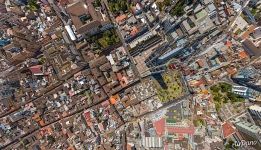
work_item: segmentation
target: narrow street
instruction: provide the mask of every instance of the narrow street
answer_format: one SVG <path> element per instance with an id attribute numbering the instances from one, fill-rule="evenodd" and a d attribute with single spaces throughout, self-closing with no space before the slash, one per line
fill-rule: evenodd
<path id="1" fill-rule="evenodd" d="M 124 39 L 124 38 L 121 33 L 118 27 L 115 28 L 119 38 L 120 38 L 121 41 L 123 46 L 127 53 L 127 54 L 131 61 L 131 65 L 133 70 L 140 80 L 142 79 L 135 64 L 136 64 L 135 61 L 131 55 L 130 55 L 128 46 L 127 45 Z M 109 15 L 110 19 L 111 19 L 112 23 L 116 23 L 116 21 L 113 15 L 110 11 L 108 11 Z M 109 10 L 109 5 L 107 0 L 102 0 L 102 1 L 105 5 L 107 8 L 107 10 Z"/>

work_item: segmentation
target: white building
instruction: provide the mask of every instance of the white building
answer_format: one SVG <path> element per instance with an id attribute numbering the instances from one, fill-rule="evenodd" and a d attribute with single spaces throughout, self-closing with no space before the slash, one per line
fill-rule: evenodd
<path id="1" fill-rule="evenodd" d="M 234 93 L 239 95 L 243 97 L 246 97 L 247 95 L 248 88 L 243 86 L 233 86 L 232 91 Z"/>

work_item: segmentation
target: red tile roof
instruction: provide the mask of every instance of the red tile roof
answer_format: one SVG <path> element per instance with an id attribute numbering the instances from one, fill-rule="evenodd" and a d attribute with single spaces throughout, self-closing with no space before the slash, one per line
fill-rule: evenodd
<path id="1" fill-rule="evenodd" d="M 31 72 L 35 75 L 43 75 L 42 65 L 38 65 L 30 67 Z"/>
<path id="2" fill-rule="evenodd" d="M 113 106 L 117 101 L 119 99 L 120 99 L 118 94 L 115 95 L 110 97 L 110 101 Z"/>
<path id="3" fill-rule="evenodd" d="M 230 48 L 232 46 L 232 42 L 228 40 L 228 42 L 227 40 L 225 45 Z"/>
<path id="4" fill-rule="evenodd" d="M 173 133 L 181 135 L 178 137 L 180 137 L 184 136 L 181 134 L 189 134 L 191 135 L 195 133 L 195 128 L 193 126 L 187 127 L 175 127 L 167 126 L 165 120 L 165 118 L 161 118 L 160 120 L 156 121 L 153 123 L 157 134 L 159 136 L 163 136 L 165 131 L 165 128 L 168 133 Z"/>
<path id="5" fill-rule="evenodd" d="M 91 117 L 90 112 L 88 110 L 87 112 L 83 112 L 85 113 L 83 114 L 85 119 L 88 126 L 92 126 Z"/>
<path id="6" fill-rule="evenodd" d="M 117 75 L 118 80 L 122 80 L 122 76 L 123 77 L 121 73 L 118 72 L 116 75 Z"/>
<path id="7" fill-rule="evenodd" d="M 243 50 L 239 52 L 239 56 L 242 60 L 243 59 L 248 57 L 248 54 Z"/>
<path id="8" fill-rule="evenodd" d="M 124 14 L 122 15 L 121 15 L 117 17 L 115 18 L 117 19 L 115 19 L 117 23 L 121 22 L 128 17 Z"/>
<path id="9" fill-rule="evenodd" d="M 236 74 L 237 70 L 235 67 L 230 67 L 226 69 L 227 72 L 231 75 L 232 75 Z"/>
<path id="10" fill-rule="evenodd" d="M 227 122 L 226 122 L 223 124 L 222 125 L 223 137 L 226 138 L 235 133 L 235 129 L 233 127 L 231 123 Z"/>
<path id="11" fill-rule="evenodd" d="M 168 144 L 165 144 L 164 146 L 164 150 L 169 150 Z"/>
<path id="12" fill-rule="evenodd" d="M 107 100 L 101 103 L 102 108 L 103 107 L 106 107 L 110 105 L 109 101 Z"/>
<path id="13" fill-rule="evenodd" d="M 190 135 L 194 134 L 195 130 L 194 127 L 167 127 L 167 131 L 170 133 L 174 133 L 185 134 L 190 134 Z"/>
<path id="14" fill-rule="evenodd" d="M 165 128 L 165 118 L 161 118 L 161 119 L 153 123 L 157 134 L 158 136 L 162 136 L 164 134 Z"/>
<path id="15" fill-rule="evenodd" d="M 197 63 L 201 68 L 204 67 L 204 61 L 201 59 L 197 61 Z"/>
<path id="16" fill-rule="evenodd" d="M 250 34 L 253 33 L 253 32 L 255 28 L 255 27 L 256 26 L 253 25 L 249 26 L 249 28 L 241 35 L 241 39 L 245 39 L 249 38 Z"/>
<path id="17" fill-rule="evenodd" d="M 196 81 L 192 83 L 193 85 L 191 86 L 198 87 L 203 84 L 204 84 L 203 80 L 199 79 L 201 80 Z"/>
<path id="18" fill-rule="evenodd" d="M 127 150 L 132 150 L 133 144 L 131 143 L 127 143 Z"/>
<path id="19" fill-rule="evenodd" d="M 132 36 L 133 36 L 137 34 L 139 30 L 138 29 L 135 25 L 133 28 L 132 26 L 132 30 L 130 34 Z"/>
<path id="20" fill-rule="evenodd" d="M 84 113 L 84 116 L 87 121 L 89 121 L 91 119 L 90 112 L 88 111 Z"/>
<path id="21" fill-rule="evenodd" d="M 184 139 L 184 135 L 182 134 L 178 134 L 178 138 L 179 140 L 183 140 Z"/>

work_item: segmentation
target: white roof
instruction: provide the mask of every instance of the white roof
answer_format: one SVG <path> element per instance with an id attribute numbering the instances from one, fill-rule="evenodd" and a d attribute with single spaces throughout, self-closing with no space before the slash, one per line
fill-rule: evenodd
<path id="1" fill-rule="evenodd" d="M 210 13 L 211 12 L 216 10 L 216 9 L 215 5 L 212 3 L 211 4 L 207 6 Z"/>
<path id="2" fill-rule="evenodd" d="M 243 86 L 233 86 L 232 91 L 239 92 L 247 92 L 248 88 Z"/>
<path id="3" fill-rule="evenodd" d="M 71 39 L 71 40 L 75 41 L 73 40 L 77 40 L 76 39 L 75 35 L 72 29 L 69 25 L 66 25 L 65 28 Z"/>
<path id="4" fill-rule="evenodd" d="M 109 61 L 112 66 L 113 64 L 114 66 L 115 62 L 111 54 L 105 57 L 109 60 Z"/>
<path id="5" fill-rule="evenodd" d="M 144 147 L 151 148 L 158 148 L 163 147 L 163 141 L 161 137 L 143 137 L 142 140 L 142 144 Z"/>
<path id="6" fill-rule="evenodd" d="M 255 28 L 253 35 L 255 39 L 257 39 L 261 38 L 261 27 L 256 27 L 258 28 Z"/>
<path id="7" fill-rule="evenodd" d="M 260 112 L 261 111 L 261 107 L 257 105 L 253 105 L 248 108 L 252 110 L 259 111 Z"/>

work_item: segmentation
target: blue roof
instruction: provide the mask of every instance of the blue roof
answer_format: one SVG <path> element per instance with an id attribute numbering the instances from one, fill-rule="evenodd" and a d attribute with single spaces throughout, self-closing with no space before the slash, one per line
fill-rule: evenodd
<path id="1" fill-rule="evenodd" d="M 10 40 L 8 39 L 0 39 L 0 46 L 4 46 L 10 44 Z"/>

